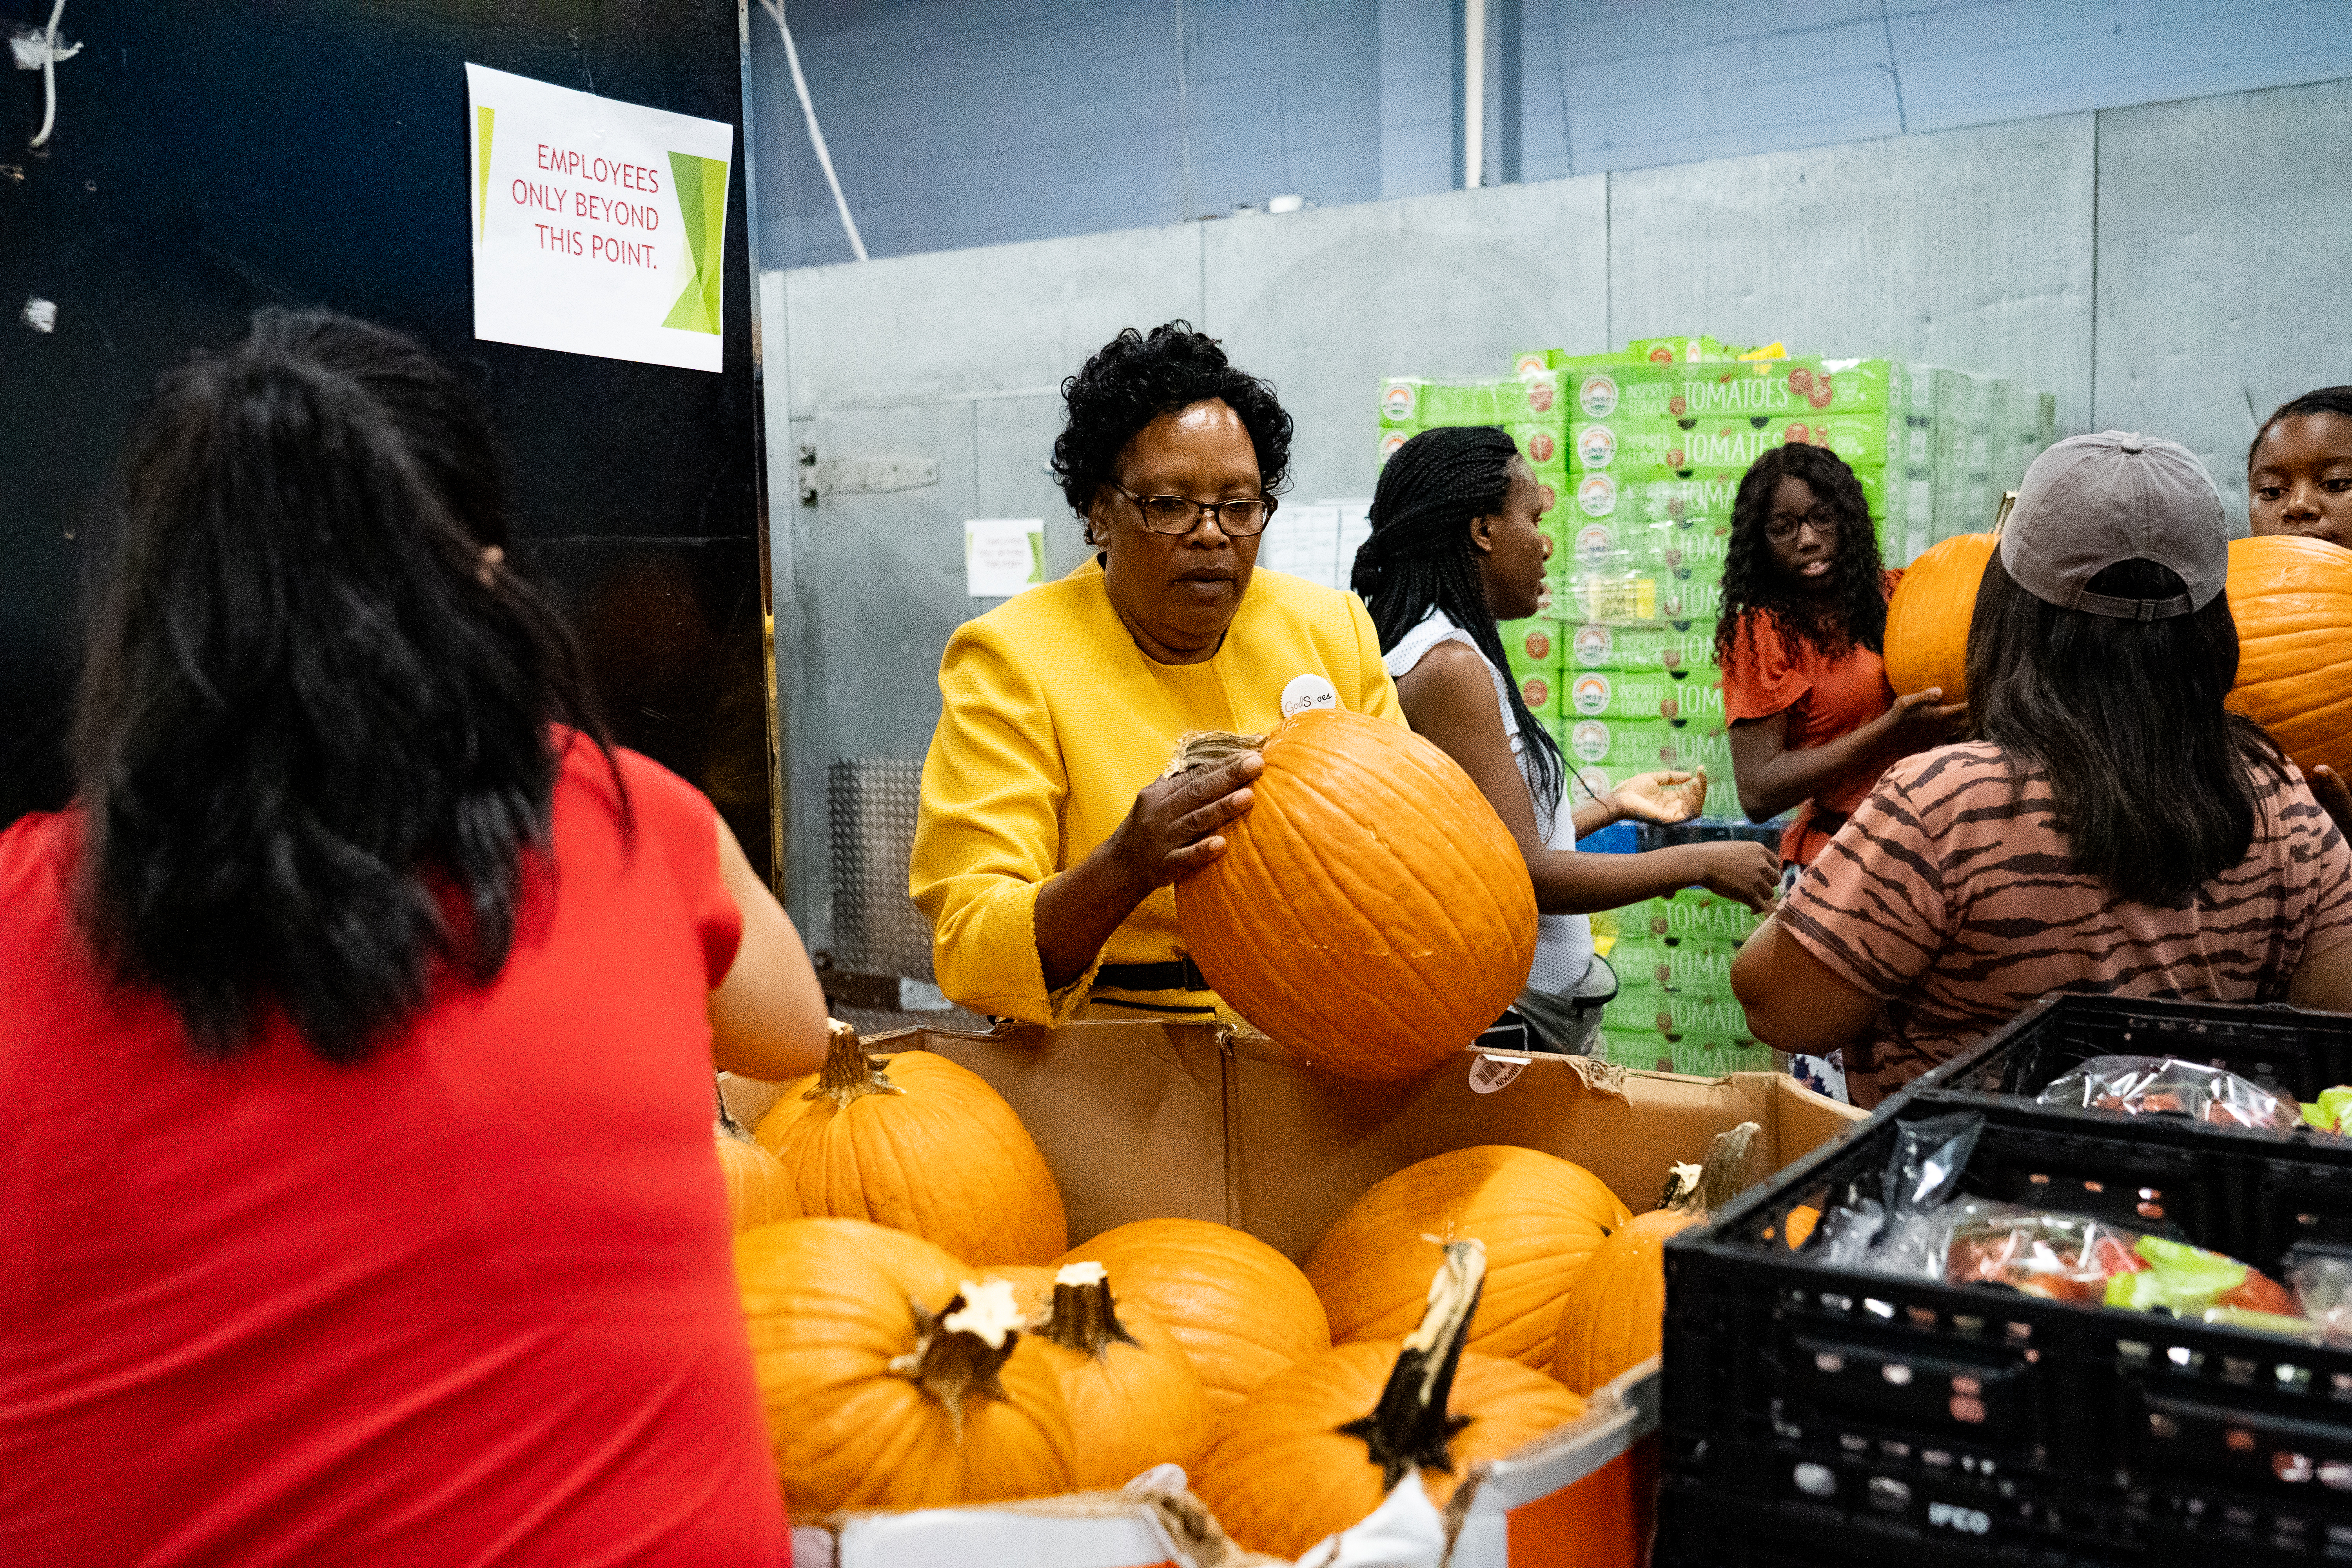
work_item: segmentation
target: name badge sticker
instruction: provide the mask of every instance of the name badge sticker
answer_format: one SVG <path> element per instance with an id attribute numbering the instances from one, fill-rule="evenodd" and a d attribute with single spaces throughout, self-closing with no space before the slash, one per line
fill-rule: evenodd
<path id="1" fill-rule="evenodd" d="M 1327 679 L 1318 674 L 1305 673 L 1295 678 L 1285 687 L 1280 699 L 1280 712 L 1286 720 L 1311 709 L 1329 709 L 1338 707 L 1336 689 Z"/>

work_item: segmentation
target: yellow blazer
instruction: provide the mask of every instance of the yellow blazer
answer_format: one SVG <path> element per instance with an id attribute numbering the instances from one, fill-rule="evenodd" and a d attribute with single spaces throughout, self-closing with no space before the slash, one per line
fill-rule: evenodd
<path id="1" fill-rule="evenodd" d="M 1115 932 L 1085 976 L 1049 996 L 1033 926 L 1038 889 L 1048 879 L 1080 861 L 1116 831 L 1140 789 L 1165 772 L 1182 733 L 1204 729 L 1261 734 L 1279 723 L 1285 689 L 1302 674 L 1328 679 L 1342 708 L 1404 723 L 1371 620 L 1358 598 L 1276 572 L 1255 570 L 1219 651 L 1206 662 L 1181 667 L 1156 663 L 1137 647 L 1108 598 L 1100 565 L 1091 560 L 1061 580 L 1032 588 L 956 631 L 939 673 L 944 709 L 927 757 L 909 879 L 909 895 L 933 923 L 935 977 L 949 998 L 983 1014 L 1058 1025 L 1086 1008 L 1100 964 L 1160 963 L 1184 955 L 1172 888 L 1158 888 Z M 1213 1004 L 1212 993 L 1163 992 L 1134 994 L 1142 1012 L 1153 1003 Z"/>

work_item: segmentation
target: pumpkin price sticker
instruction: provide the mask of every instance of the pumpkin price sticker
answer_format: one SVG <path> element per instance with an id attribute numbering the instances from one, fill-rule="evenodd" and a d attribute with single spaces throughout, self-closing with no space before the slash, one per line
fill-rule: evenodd
<path id="1" fill-rule="evenodd" d="M 1474 1092 L 1483 1095 L 1497 1091 L 1515 1080 L 1528 1063 L 1528 1058 L 1482 1054 L 1470 1068 L 1469 1082 Z"/>

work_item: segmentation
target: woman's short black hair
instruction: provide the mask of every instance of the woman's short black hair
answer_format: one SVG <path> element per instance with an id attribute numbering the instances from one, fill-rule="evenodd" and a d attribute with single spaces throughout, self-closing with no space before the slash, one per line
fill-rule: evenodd
<path id="1" fill-rule="evenodd" d="M 2352 419 L 2352 385 L 2336 385 L 2314 390 L 2281 405 L 2262 425 L 2249 447 L 2247 461 L 2248 472 L 2252 472 L 2256 452 L 2272 427 L 2283 419 L 2330 413 Z"/>
<path id="2" fill-rule="evenodd" d="M 2065 836 L 2073 870 L 2096 878 L 2124 898 L 2159 907 L 2179 907 L 2211 880 L 2242 863 L 2256 828 L 2258 773 L 2283 781 L 2285 763 L 2277 747 L 2254 721 L 2224 710 L 2240 662 L 2237 630 L 2226 592 L 2193 613 L 2142 623 L 2048 604 L 2015 583 L 1996 553 L 1983 571 L 1966 645 L 1968 689 L 1975 733 L 2004 750 L 2018 784 L 2029 770 L 2047 774 L 2056 827 Z M 2179 575 L 2152 560 L 2131 560 L 2110 564 L 2086 584 L 2095 593 L 2126 598 L 2165 598 L 2186 592 Z"/>
<path id="3" fill-rule="evenodd" d="M 1809 641 L 1824 658 L 1839 658 L 1855 647 L 1882 649 L 1886 611 L 1881 553 L 1864 494 L 1852 468 L 1831 449 L 1798 442 L 1769 449 L 1750 465 L 1736 493 L 1715 645 L 1717 663 L 1728 661 L 1739 628 L 1752 614 L 1770 618 L 1786 646 Z M 1775 561 L 1766 533 L 1774 493 L 1784 477 L 1803 480 L 1836 520 L 1839 532 L 1828 594 L 1819 597 L 1802 594 Z"/>
<path id="4" fill-rule="evenodd" d="M 548 844 L 559 759 L 550 724 L 567 724 L 609 752 L 575 641 L 556 612 L 503 558 L 505 490 L 498 446 L 481 408 L 456 376 L 404 336 L 344 317 L 265 310 L 237 346 L 197 356 L 165 377 L 131 432 L 78 695 L 73 747 L 83 828 L 77 910 L 94 949 L 118 981 L 154 988 L 176 1009 L 199 1058 L 226 1058 L 255 1043 L 272 1009 L 283 1010 L 314 1053 L 337 1064 L 361 1061 L 443 983 L 488 982 L 504 966 L 521 919 L 530 852 Z"/>
<path id="5" fill-rule="evenodd" d="M 1055 445 L 1051 468 L 1074 512 L 1085 518 L 1102 487 L 1115 482 L 1118 456 L 1137 433 L 1155 418 L 1203 401 L 1220 400 L 1234 409 L 1251 437 L 1265 495 L 1277 495 L 1286 487 L 1293 424 L 1271 384 L 1232 366 L 1218 342 L 1178 319 L 1144 333 L 1125 328 L 1062 384 L 1067 423 Z"/>

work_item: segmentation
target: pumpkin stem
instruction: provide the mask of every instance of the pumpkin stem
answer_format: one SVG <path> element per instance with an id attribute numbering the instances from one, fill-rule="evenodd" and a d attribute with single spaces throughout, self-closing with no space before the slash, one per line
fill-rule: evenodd
<path id="1" fill-rule="evenodd" d="M 1746 1121 L 1717 1136 L 1711 1144 L 1706 1160 L 1687 1194 L 1673 1206 L 1703 1216 L 1714 1213 L 1729 1203 L 1742 1190 L 1750 1145 L 1759 1128 L 1755 1121 Z"/>
<path id="2" fill-rule="evenodd" d="M 1452 1473 L 1450 1437 L 1470 1423 L 1468 1417 L 1447 1414 L 1451 1387 L 1483 1286 L 1486 1264 L 1483 1243 L 1472 1238 L 1445 1243 L 1444 1258 L 1430 1288 L 1428 1308 L 1419 1326 L 1403 1340 L 1401 1353 L 1373 1412 L 1338 1428 L 1338 1433 L 1365 1441 L 1369 1460 L 1382 1467 L 1384 1492 L 1393 1488 L 1411 1466 Z"/>
<path id="3" fill-rule="evenodd" d="M 1105 1360 L 1112 1343 L 1139 1344 L 1118 1318 L 1105 1268 L 1097 1262 L 1078 1262 L 1062 1268 L 1056 1275 L 1053 1295 L 1043 1314 L 1031 1330 L 1055 1344 Z"/>
<path id="4" fill-rule="evenodd" d="M 800 1097 L 806 1100 L 828 1100 L 842 1109 L 860 1099 L 872 1094 L 904 1094 L 905 1089 L 892 1081 L 884 1070 L 889 1058 L 868 1058 L 853 1026 L 828 1018 L 829 1051 L 816 1084 Z"/>
<path id="5" fill-rule="evenodd" d="M 917 1301 L 908 1302 L 919 1332 L 915 1350 L 888 1363 L 888 1372 L 908 1378 L 947 1408 L 953 1429 L 961 1436 L 966 1399 L 976 1396 L 1009 1401 L 997 1374 L 1018 1342 L 1020 1317 L 1010 1281 L 991 1279 L 976 1283 L 967 1280 L 936 1317 Z"/>
<path id="6" fill-rule="evenodd" d="M 1224 731 L 1190 731 L 1181 736 L 1177 753 L 1167 771 L 1169 776 L 1198 767 L 1215 765 L 1247 752 L 1262 750 L 1267 737 Z"/>

